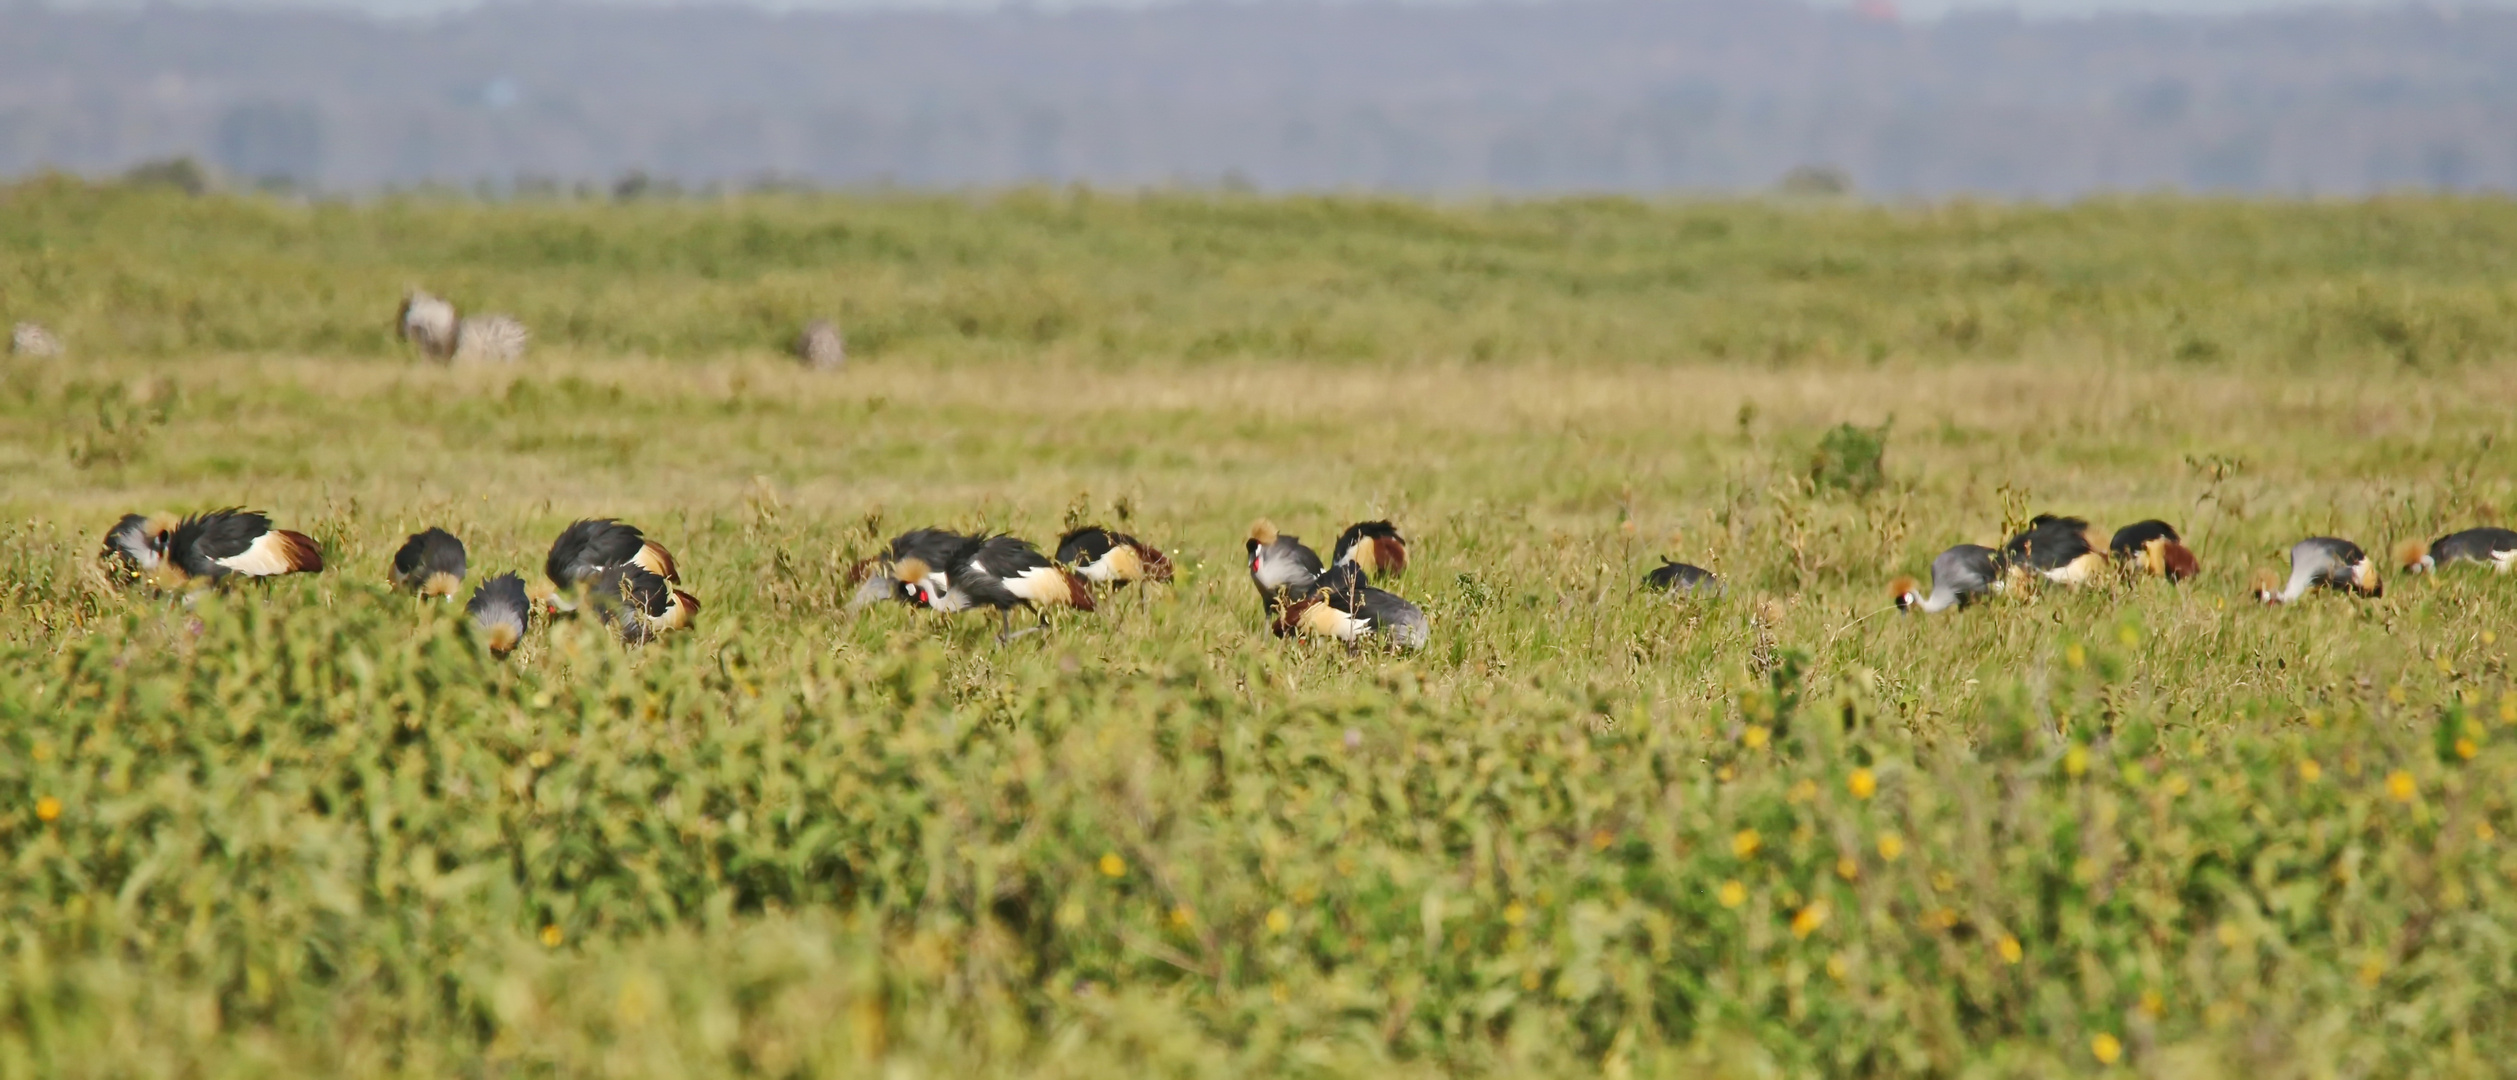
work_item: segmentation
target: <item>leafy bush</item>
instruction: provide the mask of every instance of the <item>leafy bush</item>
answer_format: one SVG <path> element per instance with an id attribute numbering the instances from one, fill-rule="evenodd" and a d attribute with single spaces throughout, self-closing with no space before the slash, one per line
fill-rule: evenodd
<path id="1" fill-rule="evenodd" d="M 1891 420 L 1874 429 L 1843 423 L 1830 430 L 1821 438 L 1809 470 L 1810 483 L 1819 490 L 1844 493 L 1859 498 L 1870 496 L 1885 484 L 1884 459 Z"/>

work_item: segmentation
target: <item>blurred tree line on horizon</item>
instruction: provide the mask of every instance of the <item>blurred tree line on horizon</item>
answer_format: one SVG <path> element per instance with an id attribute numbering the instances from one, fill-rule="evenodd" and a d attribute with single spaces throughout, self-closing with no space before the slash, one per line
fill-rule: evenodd
<path id="1" fill-rule="evenodd" d="M 1892 197 L 1965 193 L 2046 198 L 2149 189 L 2341 195 L 2393 189 L 2494 190 L 2517 185 L 2517 11 L 2434 7 L 2295 11 L 2228 17 L 2117 16 L 2045 22 L 1988 14 L 1902 24 L 1776 0 L 1581 0 L 1545 5 L 1203 4 L 1131 9 L 813 12 L 520 3 L 399 21 L 309 10 L 0 8 L 0 175 L 119 172 L 145 162 L 197 157 L 236 182 L 342 192 L 438 185 L 652 194 L 708 185 L 938 188 L 1034 183 L 1439 192 L 1847 190 Z"/>

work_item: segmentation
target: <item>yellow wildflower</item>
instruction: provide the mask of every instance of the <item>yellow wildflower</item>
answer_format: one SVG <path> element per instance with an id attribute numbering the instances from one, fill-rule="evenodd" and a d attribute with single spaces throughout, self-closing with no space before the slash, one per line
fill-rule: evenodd
<path id="1" fill-rule="evenodd" d="M 2123 1049 L 2121 1042 L 2114 1034 L 2101 1032 L 2091 1039 L 2091 1053 L 2101 1064 L 2112 1065 L 2120 1059 Z"/>
<path id="2" fill-rule="evenodd" d="M 1817 900 L 1800 909 L 1794 916 L 1791 923 L 1791 929 L 1795 938 L 1804 939 L 1824 925 L 1830 914 L 1829 905 L 1823 900 Z"/>

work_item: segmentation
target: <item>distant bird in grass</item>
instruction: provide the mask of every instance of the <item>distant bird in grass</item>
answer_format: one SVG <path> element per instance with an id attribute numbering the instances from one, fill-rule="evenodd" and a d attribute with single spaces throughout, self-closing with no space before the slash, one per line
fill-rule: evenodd
<path id="1" fill-rule="evenodd" d="M 2150 519 L 2123 527 L 2114 534 L 2109 545 L 2109 553 L 2118 564 L 2131 571 L 2164 578 L 2172 584 L 2194 576 L 2200 571 L 2198 561 L 2192 551 L 2184 545 L 2176 529 L 2162 520 Z"/>
<path id="2" fill-rule="evenodd" d="M 505 657 L 520 644 L 529 624 L 531 605 L 523 578 L 511 572 L 490 579 L 477 588 L 467 604 L 466 611 L 482 641 L 494 656 Z"/>
<path id="3" fill-rule="evenodd" d="M 672 587 L 665 578 L 635 563 L 624 563 L 604 569 L 587 582 L 585 596 L 599 620 L 614 630 L 625 644 L 643 645 L 669 632 L 686 629 L 693 626 L 701 605 L 695 596 Z"/>
<path id="4" fill-rule="evenodd" d="M 791 347 L 792 354 L 810 371 L 835 371 L 845 367 L 847 360 L 843 338 L 837 326 L 829 320 L 814 320 L 806 325 Z"/>
<path id="5" fill-rule="evenodd" d="M 10 341 L 10 351 L 14 355 L 35 359 L 49 359 L 61 357 L 66 349 L 58 337 L 41 325 L 31 322 L 19 322 L 13 326 Z"/>
<path id="6" fill-rule="evenodd" d="M 1664 556 L 1662 565 L 1646 574 L 1645 587 L 1681 596 L 1716 598 L 1723 594 L 1724 588 L 1715 574 L 1700 567 L 1670 559 Z"/>
<path id="7" fill-rule="evenodd" d="M 546 586 L 536 586 L 541 598 L 556 611 L 574 610 L 573 593 L 605 571 L 621 565 L 636 565 L 674 585 L 681 581 L 674 557 L 659 543 L 647 537 L 636 527 L 611 518 L 579 520 L 567 527 L 553 543 L 545 563 Z"/>
<path id="8" fill-rule="evenodd" d="M 1000 642 L 1019 636 L 1010 627 L 1010 611 L 1017 606 L 1031 609 L 1040 613 L 1040 629 L 1047 625 L 1047 609 L 1065 607 L 1084 612 L 1095 611 L 1095 603 L 1084 579 L 1053 562 L 1028 542 L 1006 535 L 970 540 L 941 572 L 915 555 L 895 563 L 895 574 L 917 601 L 944 613 L 982 606 L 996 609 L 1000 615 Z"/>
<path id="9" fill-rule="evenodd" d="M 2032 519 L 2027 529 L 2009 539 L 2002 553 L 2003 564 L 2015 572 L 2066 585 L 2087 585 L 2101 580 L 2107 567 L 2106 559 L 2094 548 L 2087 535 L 2088 522 L 2075 517 L 2041 514 Z"/>
<path id="10" fill-rule="evenodd" d="M 317 543 L 306 534 L 273 528 L 268 516 L 260 512 L 228 508 L 185 517 L 169 536 L 161 572 L 171 571 L 175 580 L 217 582 L 232 576 L 265 577 L 322 571 L 324 564 Z"/>
<path id="11" fill-rule="evenodd" d="M 2322 587 L 2373 598 L 2384 594 L 2377 570 L 2360 547 L 2351 541 L 2328 537 L 2312 537 L 2294 544 L 2289 554 L 2291 570 L 2285 587 L 2271 570 L 2257 575 L 2256 592 L 2258 599 L 2269 604 L 2293 603 L 2313 588 Z"/>
<path id="12" fill-rule="evenodd" d="M 160 581 L 162 568 L 166 565 L 168 546 L 181 520 L 171 515 L 126 514 L 106 535 L 99 558 L 116 584 L 127 585 Z"/>
<path id="13" fill-rule="evenodd" d="M 439 598 L 451 601 L 458 590 L 467 568 L 466 549 L 461 541 L 441 528 L 431 527 L 419 533 L 412 534 L 393 556 L 392 577 L 398 587 L 424 598 Z"/>
<path id="14" fill-rule="evenodd" d="M 2407 541 L 2397 549 L 2398 560 L 2407 573 L 2420 574 L 2460 562 L 2468 562 L 2489 566 L 2496 572 L 2507 573 L 2517 564 L 2517 531 L 2494 527 L 2479 527 L 2456 532 L 2440 538 L 2425 548 L 2416 541 Z"/>
<path id="15" fill-rule="evenodd" d="M 1960 608 L 2003 589 L 2000 553 L 1982 545 L 1962 544 L 1951 547 L 1935 558 L 1931 567 L 1931 590 L 1928 595 L 1921 593 L 1913 577 L 1900 577 L 1890 584 L 1899 610 L 1937 613 L 1953 607 Z"/>
<path id="16" fill-rule="evenodd" d="M 1058 542 L 1055 559 L 1089 582 L 1116 588 L 1139 582 L 1170 582 L 1174 572 L 1172 562 L 1160 550 L 1129 535 L 1097 526 L 1088 526 L 1068 532 Z"/>
<path id="17" fill-rule="evenodd" d="M 1262 519 L 1251 526 L 1247 541 L 1251 577 L 1268 615 L 1272 618 L 1298 593 L 1305 591 L 1324 569 L 1318 554 L 1301 543 L 1298 537 L 1280 533 L 1272 522 Z"/>
<path id="18" fill-rule="evenodd" d="M 1340 535 L 1333 548 L 1331 564 L 1352 564 L 1361 568 L 1375 581 L 1402 575 L 1406 569 L 1408 553 L 1406 542 L 1391 521 L 1379 520 L 1352 524 Z"/>
<path id="19" fill-rule="evenodd" d="M 1348 562 L 1330 567 L 1281 609 L 1270 627 L 1279 638 L 1299 634 L 1333 639 L 1353 647 L 1370 642 L 1410 651 L 1423 648 L 1429 640 L 1429 621 L 1419 607 L 1389 592 L 1368 585 L 1360 567 Z"/>
<path id="20" fill-rule="evenodd" d="M 530 334 L 521 322 L 506 314 L 488 314 L 462 318 L 457 327 L 453 359 L 459 363 L 493 363 L 512 364 L 522 357 L 529 343 Z"/>
<path id="21" fill-rule="evenodd" d="M 424 356 L 441 361 L 454 357 L 458 344 L 459 322 L 457 311 L 451 303 L 418 289 L 407 291 L 396 318 L 396 337 L 416 346 Z"/>

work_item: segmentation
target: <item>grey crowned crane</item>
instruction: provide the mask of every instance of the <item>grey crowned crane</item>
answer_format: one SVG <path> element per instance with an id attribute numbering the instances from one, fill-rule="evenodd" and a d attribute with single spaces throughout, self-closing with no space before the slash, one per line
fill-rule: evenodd
<path id="1" fill-rule="evenodd" d="M 2181 537 L 2173 526 L 2161 520 L 2151 519 L 2123 527 L 2114 534 L 2109 545 L 2109 554 L 2122 566 L 2131 571 L 2164 578 L 2172 584 L 2199 574 L 2199 562 L 2192 551 L 2182 544 Z"/>
<path id="2" fill-rule="evenodd" d="M 302 533 L 273 528 L 267 515 L 260 512 L 229 508 L 184 517 L 168 537 L 159 576 L 176 583 L 221 582 L 232 576 L 265 577 L 322 571 L 324 565 L 319 548 L 312 538 Z"/>
<path id="3" fill-rule="evenodd" d="M 423 598 L 438 598 L 451 601 L 459 588 L 467 568 L 467 553 L 462 541 L 441 528 L 431 527 L 419 533 L 412 534 L 393 556 L 392 580 L 400 588 Z"/>
<path id="4" fill-rule="evenodd" d="M 1168 557 L 1158 549 L 1128 534 L 1097 526 L 1074 529 L 1061 537 L 1056 548 L 1055 559 L 1089 582 L 1117 589 L 1136 582 L 1170 582 L 1175 570 Z"/>
<path id="5" fill-rule="evenodd" d="M 2348 540 L 2328 537 L 2312 537 L 2296 543 L 2289 552 L 2291 570 L 2285 587 L 2270 570 L 2257 575 L 2256 592 L 2258 599 L 2268 604 L 2293 603 L 2314 588 L 2323 587 L 2371 598 L 2382 596 L 2384 588 L 2374 565 L 2358 545 Z"/>
<path id="6" fill-rule="evenodd" d="M 1647 588 L 1683 597 L 1717 598 L 1723 595 L 1724 587 L 1715 574 L 1703 568 L 1664 557 L 1662 565 L 1646 574 L 1645 583 Z"/>
<path id="7" fill-rule="evenodd" d="M 1096 608 L 1086 581 L 1053 562 L 1026 541 L 1006 534 L 980 539 L 970 538 L 941 570 L 914 555 L 895 563 L 894 574 L 914 600 L 942 613 L 990 606 L 1000 612 L 1000 642 L 1016 638 L 1010 624 L 1010 612 L 1018 606 L 1034 610 L 1040 614 L 1040 629 L 1046 627 L 1048 609 L 1064 606 L 1088 613 Z"/>
<path id="8" fill-rule="evenodd" d="M 687 629 L 693 625 L 701 606 L 696 596 L 672 587 L 667 579 L 633 562 L 607 567 L 588 581 L 585 594 L 598 619 L 614 630 L 625 644 L 643 645 L 668 632 Z"/>
<path id="9" fill-rule="evenodd" d="M 1367 584 L 1360 567 L 1350 563 L 1336 564 L 1315 579 L 1308 589 L 1282 608 L 1271 626 L 1277 637 L 1301 635 L 1331 638 L 1353 647 L 1369 642 L 1407 651 L 1422 649 L 1429 641 L 1429 621 L 1421 609 L 1400 597 Z"/>
<path id="10" fill-rule="evenodd" d="M 1352 524 L 1339 536 L 1332 550 L 1331 564 L 1351 564 L 1359 567 L 1373 580 L 1382 580 L 1404 574 L 1408 555 L 1406 541 L 1390 521 L 1380 520 Z"/>
<path id="11" fill-rule="evenodd" d="M 1911 577 L 1897 577 L 1891 586 L 1898 608 L 1907 612 L 1937 613 L 1953 607 L 1961 608 L 2003 588 L 2002 571 L 1999 553 L 1982 545 L 1962 544 L 1949 548 L 1934 559 L 1931 568 L 1931 589 L 1928 595 L 1919 592 L 1917 582 Z"/>
<path id="12" fill-rule="evenodd" d="M 1317 553 L 1301 543 L 1298 537 L 1280 533 L 1271 521 L 1262 519 L 1251 526 L 1246 544 L 1251 577 L 1261 599 L 1264 611 L 1272 618 L 1297 595 L 1307 590 L 1325 568 Z"/>
<path id="13" fill-rule="evenodd" d="M 913 594 L 909 583 L 898 576 L 901 562 L 915 559 L 922 579 L 932 577 L 939 593 L 944 587 L 942 567 L 950 567 L 956 556 L 976 540 L 963 534 L 936 528 L 920 528 L 894 537 L 879 556 L 860 561 L 849 569 L 851 581 L 857 586 L 848 607 L 858 609 L 892 598 L 917 607 L 926 603 Z"/>
<path id="14" fill-rule="evenodd" d="M 634 526 L 609 518 L 580 520 L 567 527 L 553 543 L 545 563 L 546 582 L 534 583 L 535 596 L 555 613 L 575 610 L 574 592 L 608 570 L 624 565 L 635 565 L 671 584 L 680 584 L 678 566 L 670 552 Z"/>
<path id="15" fill-rule="evenodd" d="M 2517 531 L 2494 527 L 2479 527 L 2456 532 L 2440 538 L 2424 548 L 2416 541 L 2408 541 L 2397 549 L 2398 559 L 2407 573 L 2420 574 L 2460 562 L 2468 562 L 2489 566 L 2496 572 L 2507 573 L 2517 564 Z"/>
<path id="16" fill-rule="evenodd" d="M 2097 551 L 2087 536 L 2089 525 L 2084 519 L 2042 513 L 2031 520 L 2027 529 L 2009 539 L 2002 553 L 2004 564 L 2014 572 L 2030 574 L 2051 582 L 2075 586 L 2090 584 L 2101 580 L 2108 566 L 2106 558 Z"/>
<path id="17" fill-rule="evenodd" d="M 159 584 L 165 583 L 168 545 L 181 520 L 172 515 L 127 514 L 106 533 L 99 558 L 116 584 L 125 586 L 142 583 Z"/>
<path id="18" fill-rule="evenodd" d="M 523 578 L 511 572 L 491 578 L 478 587 L 466 605 L 466 611 L 480 639 L 494 656 L 505 657 L 521 643 L 529 624 L 531 605 Z"/>

